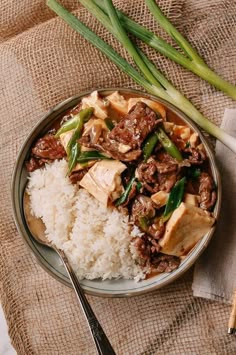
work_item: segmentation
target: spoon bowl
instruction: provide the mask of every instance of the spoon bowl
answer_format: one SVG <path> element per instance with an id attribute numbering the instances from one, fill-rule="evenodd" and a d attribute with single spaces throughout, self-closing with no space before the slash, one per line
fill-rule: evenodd
<path id="1" fill-rule="evenodd" d="M 23 199 L 23 209 L 26 223 L 34 239 L 41 244 L 50 248 L 53 248 L 56 253 L 58 254 L 62 261 L 67 272 L 75 292 L 88 324 L 97 350 L 98 354 L 105 355 L 116 355 L 107 337 L 95 315 L 86 297 L 78 279 L 70 264 L 66 255 L 63 250 L 59 249 L 52 243 L 47 239 L 45 232 L 46 229 L 44 224 L 41 219 L 36 217 L 32 216 L 30 209 L 30 198 L 25 188 Z"/>

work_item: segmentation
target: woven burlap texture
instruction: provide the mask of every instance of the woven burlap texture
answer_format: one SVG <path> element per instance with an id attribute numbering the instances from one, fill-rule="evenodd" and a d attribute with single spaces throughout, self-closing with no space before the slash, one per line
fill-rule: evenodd
<path id="1" fill-rule="evenodd" d="M 34 0 L 10 1 L 2 0 L 0 6 L 0 121 L 1 127 L 0 150 L 1 162 L 0 185 L 1 208 L 0 213 L 0 296 L 9 327 L 9 332 L 13 345 L 19 355 L 27 354 L 54 355 L 95 354 L 94 347 L 85 321 L 73 291 L 56 281 L 37 265 L 17 232 L 13 221 L 10 197 L 10 182 L 14 163 L 20 147 L 29 131 L 45 112 L 63 99 L 88 89 L 117 86 L 139 88 L 126 75 L 122 73 L 102 55 L 46 8 L 44 0 Z M 191 272 L 169 286 L 148 295 L 127 299 L 111 299 L 88 297 L 118 355 L 153 354 L 232 354 L 236 352 L 235 338 L 227 336 L 226 331 L 228 317 L 230 310 L 229 306 L 200 299 L 193 298 L 191 288 L 192 276 Z M 159 5 L 177 27 L 197 49 L 211 67 L 235 84 L 236 74 L 236 0 L 159 0 Z M 164 58 L 149 48 L 147 52 L 157 65 L 178 88 L 192 100 L 201 111 L 219 125 L 225 107 L 236 107 L 230 99 L 190 73 Z M 160 29 L 146 8 L 144 0 L 121 0 L 114 3 L 139 22 L 167 38 Z M 128 57 L 118 44 L 76 1 L 68 0 L 63 3 L 126 57 Z"/>

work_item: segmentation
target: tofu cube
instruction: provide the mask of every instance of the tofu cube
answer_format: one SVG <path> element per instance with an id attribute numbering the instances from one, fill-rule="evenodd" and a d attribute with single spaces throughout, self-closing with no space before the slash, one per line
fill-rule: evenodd
<path id="1" fill-rule="evenodd" d="M 159 208 L 165 205 L 166 205 L 169 195 L 170 194 L 164 191 L 158 191 L 158 192 L 152 195 L 151 198 L 152 200 L 158 207 Z"/>
<path id="2" fill-rule="evenodd" d="M 122 153 L 126 153 L 131 150 L 131 146 L 121 143 L 120 143 L 118 147 L 118 151 Z"/>
<path id="3" fill-rule="evenodd" d="M 192 148 L 196 148 L 199 142 L 199 135 L 195 132 L 192 134 L 191 135 L 189 139 L 190 147 Z"/>
<path id="4" fill-rule="evenodd" d="M 121 179 L 121 173 L 126 169 L 126 165 L 117 160 L 102 160 L 94 164 L 84 176 L 80 182 L 80 186 L 84 188 L 99 201 L 104 205 L 107 206 L 110 200 L 114 200 L 120 197 L 120 196 L 123 191 L 123 187 Z"/>
<path id="5" fill-rule="evenodd" d="M 159 243 L 161 247 L 161 252 L 171 255 L 180 256 L 186 255 L 203 236 L 208 232 L 209 232 L 215 221 L 215 219 L 210 213 L 192 205 L 182 202 L 180 205 L 173 213 L 166 225 L 166 229 L 163 237 Z"/>
<path id="6" fill-rule="evenodd" d="M 106 118 L 108 114 L 106 105 L 105 105 L 104 101 L 99 95 L 97 91 L 93 91 L 89 96 L 83 98 L 82 101 L 82 109 L 93 107 L 94 109 L 94 115 L 99 118 L 104 119 Z"/>
<path id="7" fill-rule="evenodd" d="M 67 146 L 74 132 L 74 130 L 71 130 L 67 132 L 61 134 L 59 138 L 60 138 L 60 141 L 66 151 L 67 147 Z"/>
<path id="8" fill-rule="evenodd" d="M 174 127 L 174 124 L 175 123 L 166 121 L 164 122 L 163 123 L 165 131 L 165 132 L 170 133 L 172 132 Z"/>
<path id="9" fill-rule="evenodd" d="M 192 206 L 197 206 L 198 208 L 199 204 L 199 199 L 201 198 L 197 195 L 186 193 L 184 196 L 184 197 L 183 201 L 187 204 L 194 205 Z"/>
<path id="10" fill-rule="evenodd" d="M 110 102 L 111 106 L 115 108 L 118 111 L 123 114 L 126 114 L 128 111 L 128 103 L 126 99 L 121 95 L 120 95 L 118 91 L 116 91 L 110 95 L 106 97 L 109 102 Z"/>
<path id="11" fill-rule="evenodd" d="M 189 127 L 182 125 L 175 125 L 173 129 L 173 133 L 177 136 L 184 140 L 184 141 L 188 141 L 190 137 L 191 133 L 191 131 Z"/>

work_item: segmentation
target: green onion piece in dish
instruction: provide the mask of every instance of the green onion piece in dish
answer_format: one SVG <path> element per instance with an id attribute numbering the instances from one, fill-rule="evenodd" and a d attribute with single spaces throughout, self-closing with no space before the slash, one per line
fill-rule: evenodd
<path id="1" fill-rule="evenodd" d="M 143 216 L 144 217 L 139 217 L 138 223 L 139 221 L 139 226 L 143 232 L 147 232 L 149 226 L 148 224 L 148 220 L 147 218 Z"/>
<path id="2" fill-rule="evenodd" d="M 191 166 L 191 167 L 187 169 L 187 175 L 188 177 L 193 179 L 196 180 L 200 177 L 201 173 L 201 169 L 200 168 L 196 168 Z"/>
<path id="3" fill-rule="evenodd" d="M 136 188 L 138 193 L 139 193 L 142 187 L 142 183 L 139 181 L 137 181 L 136 184 Z"/>
<path id="4" fill-rule="evenodd" d="M 62 125 L 58 131 L 56 132 L 55 137 L 57 138 L 62 134 L 72 130 L 76 128 L 78 120 L 78 118 L 76 114 L 74 117 L 73 117 Z"/>
<path id="5" fill-rule="evenodd" d="M 169 196 L 165 209 L 162 219 L 163 222 L 166 222 L 170 217 L 172 213 L 175 209 L 179 207 L 179 206 L 182 201 L 184 193 L 184 190 L 186 179 L 184 176 L 182 179 L 178 181 L 172 189 Z"/>
<path id="6" fill-rule="evenodd" d="M 72 171 L 76 165 L 77 163 L 77 159 L 80 153 L 80 144 L 78 142 L 74 142 L 76 143 L 71 147 L 71 149 L 68 162 L 68 170 L 67 175 L 69 175 Z"/>
<path id="7" fill-rule="evenodd" d="M 134 175 L 130 180 L 125 189 L 125 190 L 120 197 L 116 202 L 115 205 L 118 206 L 126 202 L 128 198 L 130 192 L 134 182 L 135 182 L 136 178 Z"/>
<path id="8" fill-rule="evenodd" d="M 111 119 L 107 117 L 107 118 L 104 119 L 104 121 L 107 127 L 110 131 L 114 128 L 114 125 Z"/>
<path id="9" fill-rule="evenodd" d="M 158 141 L 158 137 L 156 133 L 155 132 L 148 136 L 144 143 L 143 148 L 143 153 L 144 161 L 146 162 L 151 155 Z"/>
<path id="10" fill-rule="evenodd" d="M 132 78 L 136 83 L 140 85 L 148 92 L 155 96 L 162 98 L 180 109 L 186 114 L 202 128 L 207 132 L 212 135 L 236 153 L 236 139 L 232 136 L 212 123 L 199 112 L 188 99 L 183 96 L 160 72 L 156 70 L 156 74 L 161 78 L 156 80 L 156 82 L 162 81 L 162 83 L 155 85 L 147 80 L 136 70 L 109 45 L 93 32 L 78 19 L 55 0 L 47 0 L 47 5 L 75 30 L 102 52 L 124 72 Z M 153 65 L 149 60 L 148 62 L 149 72 L 151 67 Z M 147 67 L 147 61 L 145 61 L 146 65 Z"/>
<path id="11" fill-rule="evenodd" d="M 70 152 L 73 146 L 76 142 L 81 136 L 82 131 L 84 123 L 85 122 L 90 118 L 93 112 L 93 108 L 87 108 L 82 110 L 73 118 L 75 119 L 77 123 L 75 129 L 71 138 L 68 143 L 66 148 L 67 154 L 68 155 L 70 155 Z"/>
<path id="12" fill-rule="evenodd" d="M 99 160 L 103 159 L 107 160 L 111 159 L 111 158 L 97 151 L 84 151 L 86 152 L 81 152 L 77 159 L 77 162 L 81 164 L 81 163 L 85 163 L 94 160 Z"/>
<path id="13" fill-rule="evenodd" d="M 64 123 L 56 133 L 55 136 L 57 138 L 62 134 L 72 130 L 75 129 L 78 123 L 78 120 L 80 113 L 78 113 L 69 120 Z M 93 108 L 92 107 L 81 111 L 82 116 L 83 114 L 84 116 L 84 122 L 88 120 L 93 112 Z M 82 111 L 83 111 L 85 112 L 82 113 Z"/>
<path id="14" fill-rule="evenodd" d="M 77 120 L 77 125 L 67 145 L 66 150 L 68 157 L 68 169 L 67 176 L 71 173 L 75 166 L 77 162 L 78 157 L 80 153 L 80 145 L 77 141 L 81 136 L 84 123 L 84 122 L 90 118 L 93 112 L 93 108 L 87 108 L 85 109 L 80 111 L 75 117 Z"/>
<path id="15" fill-rule="evenodd" d="M 182 156 L 180 152 L 176 146 L 167 135 L 161 128 L 159 128 L 156 134 L 163 147 L 170 156 L 171 154 L 171 156 L 179 161 L 181 161 L 183 160 Z"/>

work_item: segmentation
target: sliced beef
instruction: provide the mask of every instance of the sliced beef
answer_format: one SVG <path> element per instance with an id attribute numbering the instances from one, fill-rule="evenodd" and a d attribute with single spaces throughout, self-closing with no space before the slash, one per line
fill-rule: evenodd
<path id="1" fill-rule="evenodd" d="M 86 168 L 88 169 L 84 169 L 79 171 L 72 172 L 69 177 L 70 180 L 72 184 L 77 184 L 77 182 L 81 181 L 84 176 L 88 171 L 90 169 Z"/>
<path id="2" fill-rule="evenodd" d="M 180 258 L 176 257 L 177 256 L 168 255 L 160 253 L 160 247 L 157 241 L 147 234 L 143 234 L 145 235 L 136 238 L 134 244 L 136 248 L 138 254 L 143 264 L 151 266 L 152 270 L 161 273 L 166 272 L 170 272 L 178 268 L 180 264 Z"/>
<path id="3" fill-rule="evenodd" d="M 179 258 L 175 256 L 159 253 L 159 254 L 152 257 L 150 261 L 151 265 L 155 268 L 156 271 L 161 273 L 166 272 L 170 272 L 178 268 L 180 264 L 180 258 Z"/>
<path id="4" fill-rule="evenodd" d="M 140 218 L 146 217 L 145 218 L 148 220 L 154 218 L 156 212 L 155 211 L 154 205 L 151 199 L 151 198 L 141 194 L 139 194 L 136 198 L 133 204 L 132 209 L 132 217 L 135 223 L 140 225 Z"/>
<path id="5" fill-rule="evenodd" d="M 202 172 L 200 176 L 200 184 L 199 188 L 200 200 L 200 207 L 205 210 L 211 210 L 214 205 L 216 201 L 216 197 L 215 185 L 213 179 L 208 173 Z"/>
<path id="6" fill-rule="evenodd" d="M 143 183 L 143 187 L 148 191 L 152 193 L 155 193 L 161 190 L 168 192 L 171 190 L 177 180 L 180 171 L 180 167 L 177 161 L 171 157 L 167 154 L 162 155 L 162 160 L 158 161 L 156 158 L 152 157 L 145 163 L 140 163 L 137 169 L 137 176 L 139 181 Z"/>
<path id="7" fill-rule="evenodd" d="M 158 123 L 163 120 L 157 120 L 156 113 L 151 109 L 144 103 L 138 102 L 129 112 L 112 130 L 109 135 L 109 139 L 113 140 L 120 143 L 131 146 L 132 150 L 140 149 L 142 143 L 149 133 L 156 127 Z"/>
<path id="8" fill-rule="evenodd" d="M 139 101 L 131 110 L 110 132 L 105 130 L 102 133 L 95 143 L 91 141 L 91 137 L 88 135 L 83 137 L 79 140 L 82 145 L 110 154 L 111 157 L 122 161 L 133 161 L 138 159 L 142 155 L 141 144 L 147 136 L 157 125 L 157 124 L 163 120 L 156 120 L 156 113 L 145 104 Z M 126 152 L 122 152 L 120 148 L 122 144 L 131 148 Z"/>
<path id="9" fill-rule="evenodd" d="M 165 226 L 161 223 L 159 218 L 155 218 L 156 212 L 154 205 L 150 197 L 144 196 L 146 195 L 139 194 L 135 199 L 133 204 L 131 213 L 132 215 L 132 219 L 137 226 L 139 226 L 140 229 L 148 234 L 153 238 L 157 240 L 161 238 L 165 231 Z"/>
<path id="10" fill-rule="evenodd" d="M 164 174 L 159 174 L 158 177 L 159 190 L 164 191 L 169 193 L 174 186 L 177 181 L 178 177 L 178 173 L 176 172 L 172 173 Z"/>
<path id="11" fill-rule="evenodd" d="M 149 262 L 152 251 L 151 250 L 151 246 L 152 246 L 149 240 L 150 237 L 146 234 L 145 234 L 141 237 L 136 237 L 134 244 L 137 251 L 138 256 L 145 262 Z"/>
<path id="12" fill-rule="evenodd" d="M 131 150 L 125 153 L 120 152 L 119 149 L 119 143 L 116 141 L 112 140 L 108 137 L 109 133 L 110 132 L 104 131 L 103 131 L 101 136 L 98 139 L 96 143 L 91 142 L 91 140 L 89 136 L 83 136 L 79 141 L 82 145 L 89 148 L 93 148 L 97 150 L 102 152 L 107 153 L 114 159 L 120 160 L 126 162 L 133 161 L 139 158 L 142 153 L 141 149 Z"/>
<path id="13" fill-rule="evenodd" d="M 183 151 L 185 151 L 185 153 L 189 154 L 187 159 L 191 165 L 200 165 L 204 163 L 207 159 L 207 156 L 205 151 L 200 149 L 194 148 L 187 148 Z"/>
<path id="14" fill-rule="evenodd" d="M 148 231 L 149 234 L 153 237 L 152 241 L 154 240 L 158 240 L 164 235 L 165 231 L 165 225 L 161 223 L 160 224 L 160 219 L 157 218 L 157 219 L 153 221 L 153 223 L 149 226 Z"/>
<path id="15" fill-rule="evenodd" d="M 32 155 L 38 158 L 48 159 L 53 160 L 60 159 L 67 155 L 64 148 L 60 142 L 60 140 L 56 138 L 52 135 L 50 134 L 46 134 L 45 136 L 39 139 L 38 140 L 32 149 Z"/>
<path id="16" fill-rule="evenodd" d="M 47 134 L 43 137 L 38 139 L 31 151 L 31 155 L 30 160 L 26 163 L 26 167 L 29 172 L 31 172 L 37 169 L 42 167 L 45 163 L 49 163 L 57 159 L 61 159 L 66 156 L 66 152 L 59 139 L 55 138 L 55 136 L 51 134 Z"/>
<path id="17" fill-rule="evenodd" d="M 40 168 L 44 166 L 46 164 L 44 163 L 49 163 L 52 161 L 48 159 L 38 159 L 34 157 L 31 157 L 29 161 L 26 162 L 26 168 L 28 172 L 31 172 Z"/>
<path id="18" fill-rule="evenodd" d="M 153 238 L 150 235 L 146 234 L 145 234 L 140 237 L 137 237 L 134 242 L 134 244 L 136 248 L 138 256 L 145 262 L 149 264 L 150 264 L 151 257 L 152 257 L 158 253 L 160 249 L 160 244 L 159 246 L 158 241 Z"/>

